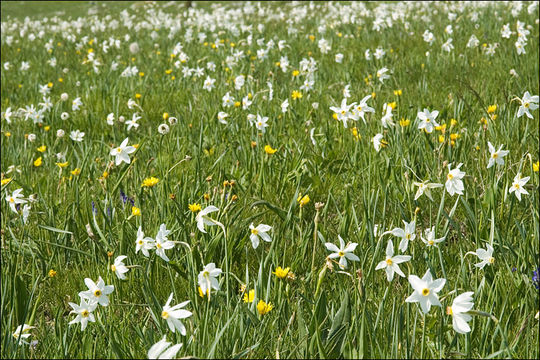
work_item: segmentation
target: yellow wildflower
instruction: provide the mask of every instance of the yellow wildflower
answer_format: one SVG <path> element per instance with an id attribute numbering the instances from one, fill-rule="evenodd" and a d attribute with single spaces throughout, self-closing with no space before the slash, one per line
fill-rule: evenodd
<path id="1" fill-rule="evenodd" d="M 291 95 L 293 100 L 295 100 L 303 97 L 302 93 L 296 90 L 294 90 L 293 92 L 292 90 L 292 95 Z"/>
<path id="2" fill-rule="evenodd" d="M 71 171 L 71 174 L 76 176 L 80 174 L 81 170 L 80 168 L 75 168 L 75 169 Z"/>
<path id="3" fill-rule="evenodd" d="M 38 157 L 34 162 L 33 165 L 36 167 L 40 167 L 42 164 L 42 157 Z"/>
<path id="4" fill-rule="evenodd" d="M 297 200 L 300 205 L 300 207 L 303 207 L 309 203 L 310 201 L 309 195 L 307 195 L 307 194 L 302 197 L 302 195 L 301 193 L 297 199 Z"/>
<path id="5" fill-rule="evenodd" d="M 244 303 L 252 303 L 254 301 L 255 291 L 255 290 L 251 289 L 253 290 L 249 290 L 249 292 L 245 293 L 243 299 Z"/>
<path id="6" fill-rule="evenodd" d="M 282 279 L 286 278 L 289 272 L 290 269 L 291 268 L 287 267 L 284 269 L 281 268 L 281 266 L 278 266 L 273 274 L 275 274 L 278 278 Z"/>
<path id="7" fill-rule="evenodd" d="M 156 185 L 159 181 L 160 180 L 154 177 L 151 177 L 149 178 L 144 179 L 142 184 L 141 187 L 152 187 Z"/>
<path id="8" fill-rule="evenodd" d="M 273 149 L 270 145 L 266 145 L 264 148 L 265 152 L 270 155 L 274 154 L 277 150 L 278 149 Z"/>
<path id="9" fill-rule="evenodd" d="M 58 167 L 63 168 L 65 167 L 70 163 L 66 161 L 67 162 L 59 163 L 55 163 Z"/>
<path id="10" fill-rule="evenodd" d="M 292 74 L 294 77 L 298 76 L 300 72 L 298 70 L 294 70 L 292 73 Z"/>
<path id="11" fill-rule="evenodd" d="M 49 269 L 48 276 L 52 278 L 53 277 L 57 275 L 57 272 L 55 270 L 51 269 L 50 271 Z"/>
<path id="12" fill-rule="evenodd" d="M 9 183 L 10 181 L 11 183 L 12 178 L 4 178 L 6 179 L 2 179 L 1 182 L 1 186 L 3 186 Z"/>
<path id="13" fill-rule="evenodd" d="M 410 121 L 411 120 L 402 118 L 399 123 L 401 127 L 405 127 L 410 125 Z"/>
<path id="14" fill-rule="evenodd" d="M 497 109 L 497 105 L 495 104 L 493 105 L 489 105 L 488 107 L 488 111 L 487 109 L 488 114 L 490 114 L 494 113 Z"/>
<path id="15" fill-rule="evenodd" d="M 198 212 L 202 209 L 200 204 L 196 203 L 192 203 L 194 204 L 188 204 L 189 210 L 193 212 L 194 213 Z"/>
<path id="16" fill-rule="evenodd" d="M 538 172 L 539 170 L 540 165 L 540 161 L 536 161 L 538 162 L 533 163 L 533 170 L 534 172 Z"/>
<path id="17" fill-rule="evenodd" d="M 259 302 L 257 305 L 257 309 L 260 315 L 264 315 L 271 311 L 273 309 L 273 305 L 270 303 L 266 304 L 263 300 L 259 300 Z"/>
<path id="18" fill-rule="evenodd" d="M 134 206 L 132 208 L 132 216 L 141 216 L 141 212 L 140 208 L 138 208 Z"/>
<path id="19" fill-rule="evenodd" d="M 39 147 L 38 146 L 37 151 L 42 153 L 46 151 L 47 148 L 46 145 L 43 145 Z"/>

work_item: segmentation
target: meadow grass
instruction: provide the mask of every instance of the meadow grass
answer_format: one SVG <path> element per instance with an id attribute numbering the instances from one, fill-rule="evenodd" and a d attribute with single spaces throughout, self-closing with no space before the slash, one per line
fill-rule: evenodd
<path id="1" fill-rule="evenodd" d="M 538 110 L 531 112 L 533 119 L 516 116 L 523 93 L 539 94 L 538 7 L 529 14 L 527 4 L 514 16 L 511 3 L 472 4 L 292 3 L 254 4 L 255 14 L 242 14 L 243 4 L 196 4 L 189 11 L 183 3 L 97 3 L 33 5 L 2 2 L 2 62 L 13 66 L 1 73 L 1 111 L 41 103 L 40 85 L 50 83 L 52 106 L 39 124 L 16 115 L 9 123 L 2 117 L 1 164 L 3 197 L 22 187 L 25 198 L 35 194 L 27 222 L 2 199 L 1 358 L 142 358 L 164 334 L 169 342 L 183 344 L 177 356 L 233 358 L 535 358 L 539 356 L 538 292 L 531 277 L 539 265 L 538 161 L 539 141 Z M 380 235 L 415 219 L 416 236 L 405 253 L 413 258 L 400 266 L 405 274 L 422 276 L 426 271 L 447 281 L 439 295 L 442 305 L 424 314 L 418 304 L 404 302 L 413 291 L 406 277 L 395 276 L 390 283 L 376 265 L 385 258 L 386 241 L 400 242 L 394 235 Z M 80 303 L 78 293 L 87 289 L 83 279 L 100 277 L 115 287 L 108 306 L 95 309 L 96 321 L 83 330 L 76 324 L 68 302 Z M 165 262 L 152 251 L 148 258 L 134 251 L 138 227 L 153 238 L 162 222 L 172 231 L 169 238 L 177 243 Z M 369 104 L 377 112 L 347 126 L 334 119 L 330 106 L 339 106 L 346 84 L 350 84 L 350 103 L 372 94 Z M 457 334 L 445 309 L 458 294 L 473 290 L 474 305 L 469 334 Z M 417 180 L 446 184 L 449 163 L 465 172 L 463 195 L 450 195 L 443 186 L 415 200 Z M 189 299 L 186 337 L 170 331 L 160 313 L 171 291 L 174 305 Z M 356 246 L 357 262 L 350 261 L 344 270 L 328 258 L 327 241 L 338 245 L 338 235 Z M 211 261 L 222 270 L 219 290 L 201 298 L 196 275 Z M 525 54 L 516 54 L 515 38 L 501 38 L 501 28 L 508 22 L 514 31 L 518 20 L 531 27 Z M 189 203 L 220 208 L 211 217 L 223 224 L 199 231 Z M 114 165 L 109 152 L 126 138 L 138 147 L 129 164 Z M 437 121 L 447 127 L 427 133 L 418 129 L 417 114 L 425 108 L 440 111 Z M 313 90 L 300 90 L 306 75 L 292 76 L 302 59 L 316 60 Z M 249 224 L 270 224 L 272 241 L 251 246 Z M 509 151 L 504 164 L 486 169 L 489 160 L 488 141 Z M 495 262 L 479 270 L 475 250 L 493 244 Z M 517 173 L 531 177 L 520 201 L 508 191 Z M 126 264 L 134 267 L 120 281 L 109 268 L 118 255 L 127 255 Z M 32 324 L 32 346 L 21 344 L 12 334 L 19 324 Z M 437 247 L 426 247 L 419 237 L 432 226 L 444 241 Z M 238 101 L 251 93 L 253 105 L 223 108 L 222 98 L 228 92 Z M 211 60 L 217 67 L 200 78 L 182 75 L 182 67 L 204 68 Z M 383 104 L 395 102 L 393 128 L 381 126 Z M 264 133 L 249 124 L 247 114 L 267 115 L 269 125 Z M 401 16 L 379 32 L 371 26 L 376 17 L 391 18 L 393 13 Z M 138 128 L 127 131 L 119 116 L 129 119 L 137 111 L 142 118 Z M 177 42 L 190 59 L 176 67 L 177 56 L 170 56 Z M 276 45 L 262 61 L 255 55 L 272 38 Z M 169 116 L 179 119 L 166 135 L 157 132 Z M 377 152 L 370 139 L 380 132 L 388 144 Z M 238 49 L 245 53 L 235 66 L 228 65 L 225 58 Z M 120 49 L 113 46 L 105 53 L 100 44 L 111 37 L 121 40 Z M 261 316 L 256 307 L 260 299 L 273 304 L 273 310 Z M 367 60 L 364 51 L 384 48 L 384 58 Z M 277 266 L 289 267 L 292 275 L 282 280 L 274 275 Z M 142 74 L 121 78 L 124 68 L 135 65 Z M 82 142 L 71 141 L 69 132 L 78 129 L 86 133 Z M 323 38 L 329 41 L 332 50 L 322 55 L 317 43 Z M 206 75 L 217 80 L 213 91 L 202 89 Z M 392 72 L 382 84 L 375 75 L 384 66 Z M 275 63 L 286 55 L 291 65 L 285 73 Z M 233 80 L 240 74 L 246 75 L 246 84 L 238 91 Z M 431 46 L 421 38 L 427 28 L 436 35 Z M 143 180 L 152 176 L 160 180 L 155 186 L 142 188 Z M 231 24 L 254 25 L 249 31 L 232 31 Z M 91 52 L 101 63 L 96 74 L 88 57 Z M 465 47 L 472 33 L 481 41 L 477 47 Z M 452 36 L 454 49 L 448 53 L 440 45 Z M 52 27 L 64 19 L 78 23 L 61 29 Z M 82 108 L 74 112 L 70 102 L 80 96 Z M 62 152 L 68 165 L 60 169 L 56 154 Z M 244 303 L 243 296 L 254 288 L 254 302 Z M 228 112 L 227 124 L 218 123 L 218 112 Z M 494 56 L 486 55 L 487 46 L 498 42 Z M 135 27 L 125 28 L 124 8 Z M 128 98 L 135 100 L 141 109 L 128 109 Z M 136 40 L 141 51 L 131 54 L 129 47 Z M 279 105 L 287 98 L 291 106 L 284 113 Z M 108 113 L 115 113 L 114 126 L 106 124 Z M 310 202 L 300 207 L 299 197 L 308 194 Z M 113 19 L 122 19 L 118 28 L 107 28 Z M 186 28 L 193 28 L 193 40 L 185 39 Z M 30 63 L 29 70 L 19 71 L 22 60 Z M 209 36 L 202 43 L 196 39 L 199 31 Z M 277 41 L 285 39 L 287 47 L 278 51 Z M 273 84 L 273 100 L 269 100 L 268 80 Z M 265 153 L 265 144 L 278 150 L 273 154 Z M 344 54 L 342 63 L 335 62 L 335 53 Z M 140 216 L 132 216 L 132 205 L 140 209 Z M 300 91 L 303 97 L 293 100 L 291 92 Z M 172 25 L 182 26 L 169 38 Z M 57 129 L 64 129 L 67 135 L 58 138 Z M 59 100 L 62 93 L 69 94 L 69 101 Z M 7 173 L 10 164 L 21 169 Z M 43 46 L 52 38 L 50 52 Z M 454 34 L 444 33 L 450 23 Z M 55 56 L 56 67 L 46 63 Z M 34 22 L 47 15 L 48 22 Z"/>

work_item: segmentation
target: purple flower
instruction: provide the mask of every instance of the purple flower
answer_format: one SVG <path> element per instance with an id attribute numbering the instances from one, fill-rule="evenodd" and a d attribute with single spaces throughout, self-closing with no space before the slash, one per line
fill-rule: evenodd
<path id="1" fill-rule="evenodd" d="M 92 208 L 92 212 L 95 214 L 93 215 L 97 215 L 97 209 L 96 209 L 94 201 L 91 202 Z"/>
<path id="2" fill-rule="evenodd" d="M 125 193 L 124 193 L 122 189 L 120 189 L 120 196 L 123 203 L 124 204 L 125 204 L 128 198 Z"/>
<path id="3" fill-rule="evenodd" d="M 511 270 L 512 272 L 516 272 L 517 270 L 517 269 L 514 265 Z"/>
<path id="4" fill-rule="evenodd" d="M 533 270 L 532 281 L 533 284 L 537 290 L 540 289 L 540 267 L 538 267 L 534 272 Z"/>

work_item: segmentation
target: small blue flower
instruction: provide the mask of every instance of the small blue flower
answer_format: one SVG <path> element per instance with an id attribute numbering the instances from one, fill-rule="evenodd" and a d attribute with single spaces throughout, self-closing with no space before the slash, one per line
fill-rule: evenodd
<path id="1" fill-rule="evenodd" d="M 92 207 L 92 211 L 94 215 L 97 215 L 97 209 L 96 209 L 94 201 L 91 202 Z"/>
<path id="2" fill-rule="evenodd" d="M 533 270 L 532 281 L 532 282 L 536 289 L 539 290 L 540 288 L 540 267 L 538 267 L 534 272 Z"/>

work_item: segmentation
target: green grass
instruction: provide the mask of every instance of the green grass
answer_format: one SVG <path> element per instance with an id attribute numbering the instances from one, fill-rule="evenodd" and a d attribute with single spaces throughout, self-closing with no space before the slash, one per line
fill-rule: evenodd
<path id="1" fill-rule="evenodd" d="M 295 26 L 299 34 L 287 34 L 288 23 L 265 14 L 223 16 L 217 8 L 242 8 L 237 4 L 198 4 L 188 14 L 184 4 L 99 3 L 96 15 L 88 15 L 91 3 L 2 2 L 2 64 L 9 61 L 14 67 L 1 73 L 1 112 L 43 102 L 38 86 L 52 82 L 50 96 L 53 106 L 40 125 L 14 116 L 9 124 L 2 116 L 1 157 L 2 179 L 13 178 L 1 188 L 2 358 L 141 358 L 164 334 L 169 342 L 184 344 L 176 357 L 263 358 L 436 358 L 538 358 L 538 292 L 530 278 L 539 265 L 538 173 L 533 170 L 539 151 L 538 110 L 532 111 L 533 119 L 515 117 L 524 92 L 539 94 L 538 9 L 528 15 L 526 5 L 515 19 L 508 4 L 494 4 L 478 9 L 478 30 L 470 19 L 471 9 L 459 10 L 455 21 L 448 20 L 449 4 L 438 3 L 405 12 L 408 31 L 400 20 L 380 32 L 372 30 L 373 15 L 362 16 L 357 8 L 343 11 L 362 19 L 361 25 L 347 23 L 324 3 L 298 5 L 311 14 Z M 438 295 L 443 307 L 433 306 L 425 317 L 418 305 L 404 302 L 413 291 L 407 279 L 396 275 L 389 284 L 384 271 L 374 269 L 385 257 L 386 241 L 400 242 L 397 237 L 380 233 L 416 219 L 416 236 L 405 253 L 413 258 L 400 266 L 405 274 L 422 276 L 429 268 L 434 277 L 448 280 Z M 81 332 L 79 324 L 67 325 L 74 317 L 68 302 L 80 303 L 78 293 L 86 289 L 84 279 L 100 277 L 115 287 L 109 306 L 95 309 L 96 321 Z M 81 30 L 73 43 L 44 22 L 42 39 L 38 28 L 27 30 L 24 37 L 8 25 L 55 15 L 65 10 L 59 19 L 85 17 Z M 350 103 L 374 92 L 368 103 L 377 112 L 347 127 L 332 118 L 331 106 L 339 106 L 345 84 L 350 84 Z M 433 201 L 424 196 L 415 201 L 415 181 L 446 182 L 447 164 L 463 163 L 465 195 L 450 196 L 444 188 L 432 189 Z M 139 225 L 152 238 L 164 222 L 177 246 L 166 252 L 171 261 L 165 262 L 152 251 L 149 259 L 134 250 Z M 475 312 L 467 336 L 456 333 L 445 310 L 457 295 L 473 290 Z M 173 305 L 188 300 L 187 336 L 171 332 L 160 315 L 170 293 L 174 293 Z M 136 30 L 123 27 L 93 32 L 91 23 L 108 15 L 117 20 L 125 8 L 135 24 L 152 19 L 154 10 L 164 9 L 154 25 Z M 324 242 L 338 243 L 338 234 L 347 242 L 359 243 L 354 253 L 361 259 L 342 270 L 328 259 Z M 219 291 L 213 291 L 209 300 L 198 295 L 197 275 L 210 261 L 223 270 Z M 312 57 L 317 63 L 314 88 L 295 101 L 290 94 L 304 83 L 305 75 L 292 76 L 302 59 Z M 517 18 L 531 27 L 525 54 L 517 56 L 514 44 L 516 35 L 504 40 L 499 31 L 508 22 L 514 32 Z M 200 233 L 188 204 L 219 207 L 212 217 L 224 225 L 225 233 L 216 225 Z M 3 198 L 22 187 L 25 198 L 36 194 L 26 225 Z M 110 150 L 128 137 L 130 145 L 140 144 L 131 164 L 111 165 Z M 417 113 L 425 108 L 441 111 L 437 120 L 447 128 L 428 134 L 418 130 Z M 206 30 L 208 44 L 198 43 L 195 22 L 207 11 L 224 46 L 214 49 L 212 31 Z M 270 224 L 272 241 L 251 247 L 249 224 Z M 488 169 L 488 141 L 510 151 L 503 165 Z M 135 99 L 142 109 L 139 129 L 127 130 L 117 117 L 129 119 L 135 111 L 127 108 L 128 99 Z M 493 243 L 495 263 L 479 270 L 477 256 L 466 253 L 486 246 Z M 20 344 L 11 336 L 19 324 L 35 325 L 29 340 L 38 340 L 36 347 Z M 251 92 L 253 103 L 248 110 L 222 107 L 222 98 L 228 91 L 238 101 Z M 520 202 L 507 191 L 518 172 L 531 177 Z M 253 42 L 247 45 L 248 32 L 235 33 L 219 24 L 226 19 L 253 24 Z M 121 281 L 108 269 L 118 255 L 127 255 L 126 264 L 134 266 Z M 437 248 L 426 248 L 419 236 L 433 225 L 444 242 Z M 384 103 L 395 102 L 394 126 L 384 130 L 380 120 Z M 217 69 L 198 78 L 182 76 L 182 66 L 205 68 L 213 60 Z M 285 19 L 300 19 L 290 3 L 271 3 L 269 15 L 281 10 Z M 266 60 L 251 59 L 259 48 L 257 38 L 277 43 Z M 245 120 L 249 113 L 270 117 L 264 135 Z M 170 55 L 179 41 L 190 59 L 178 68 Z M 157 133 L 165 112 L 179 120 L 165 136 Z M 246 55 L 234 66 L 226 65 L 232 43 Z M 387 53 L 381 60 L 366 60 L 363 51 L 381 46 Z M 91 48 L 102 64 L 97 73 L 84 61 Z M 295 278 L 280 279 L 271 273 L 279 266 L 291 268 Z M 381 132 L 389 145 L 376 152 L 370 139 Z M 104 52 L 100 44 L 111 37 L 121 40 L 121 46 Z M 124 78 L 119 75 L 127 66 L 135 65 L 144 75 Z M 384 66 L 392 70 L 391 78 L 380 84 L 375 73 Z M 275 307 L 265 315 L 259 315 L 256 305 L 261 298 Z M 242 285 L 256 292 L 254 303 L 243 303 Z M 132 216 L 131 203 L 122 201 L 121 190 L 141 209 L 141 216 Z M 316 43 L 323 37 L 331 43 L 331 52 L 322 55 Z M 431 26 L 436 39 L 431 47 L 422 38 L 422 33 Z M 87 133 L 81 143 L 70 140 L 69 132 L 77 129 Z M 483 44 L 500 43 L 493 57 L 483 54 Z M 234 88 L 234 78 L 241 74 L 249 78 L 241 91 Z M 286 74 L 275 65 L 285 54 L 291 62 Z M 170 39 L 170 19 L 180 19 L 181 29 Z M 440 48 L 448 36 L 453 38 L 454 49 L 449 55 Z M 217 80 L 211 93 L 202 88 L 207 75 Z M 150 175 L 160 180 L 153 188 L 140 187 Z M 465 47 L 472 33 L 481 41 L 477 48 Z M 322 36 L 318 31 L 321 19 L 333 24 Z M 82 110 L 72 111 L 71 100 L 81 96 Z M 219 111 L 228 112 L 227 126 L 216 121 Z M 64 152 L 68 167 L 58 168 L 58 152 Z M 136 40 L 142 51 L 131 55 L 128 44 Z M 297 198 L 308 193 L 311 202 L 300 208 Z M 193 26 L 193 42 L 185 41 L 185 27 Z M 494 103 L 497 117 L 482 123 Z M 268 101 L 267 80 L 273 82 L 273 101 Z M 114 127 L 105 123 L 110 112 L 116 114 Z M 290 108 L 283 114 L 279 104 L 289 98 Z M 18 71 L 22 60 L 31 63 L 27 72 Z M 446 36 L 443 28 L 452 23 L 455 33 Z M 342 65 L 333 60 L 337 52 L 345 54 Z M 265 144 L 278 150 L 272 155 L 264 153 Z M 277 48 L 278 40 L 288 41 L 282 53 Z M 21 172 L 7 172 L 10 165 L 20 166 Z M 63 139 L 55 136 L 58 129 L 66 130 Z M 409 126 L 400 126 L 400 119 L 410 119 Z M 8 35 L 15 36 L 13 45 L 6 44 Z M 256 28 L 260 22 L 266 24 L 262 34 Z M 69 101 L 60 101 L 61 93 L 69 94 Z M 46 63 L 54 55 L 56 68 Z M 41 155 L 43 165 L 32 165 Z M 368 3 L 371 11 L 382 4 Z M 460 135 L 451 145 L 451 133 Z M 315 146 L 309 137 L 314 127 Z M 44 47 L 52 39 L 51 53 Z M 112 72 L 112 60 L 120 65 Z M 27 134 L 38 137 L 30 143 Z"/>

